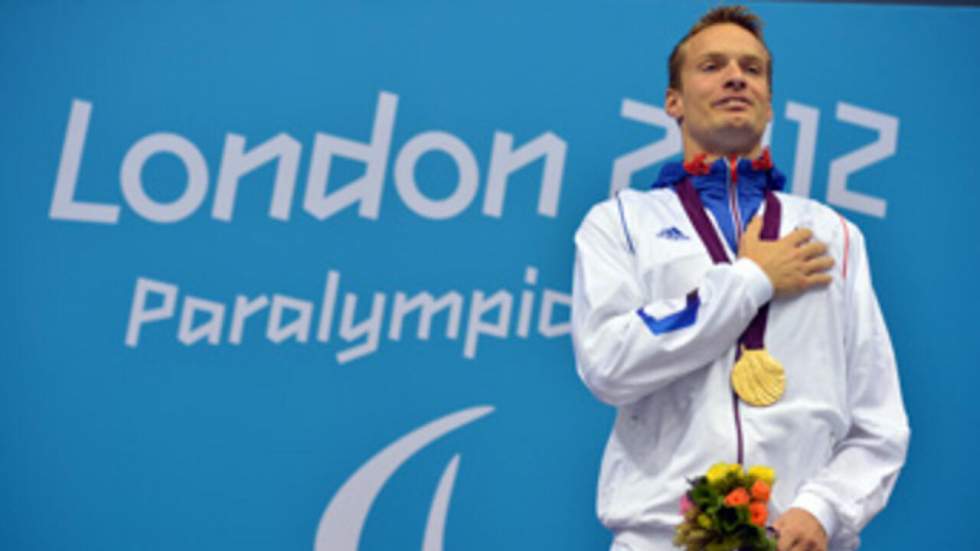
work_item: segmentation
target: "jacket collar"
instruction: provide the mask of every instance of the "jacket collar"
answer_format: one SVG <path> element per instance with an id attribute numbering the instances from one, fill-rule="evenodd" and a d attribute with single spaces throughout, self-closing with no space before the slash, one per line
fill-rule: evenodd
<path id="1" fill-rule="evenodd" d="M 785 184 L 785 176 L 773 166 L 769 150 L 767 147 L 757 159 L 751 160 L 742 157 L 735 161 L 735 169 L 731 170 L 730 159 L 720 158 L 709 165 L 704 162 L 705 155 L 700 155 L 686 163 L 675 161 L 663 165 L 656 181 L 650 186 L 654 189 L 674 186 L 685 179 L 690 178 L 694 187 L 700 191 L 708 187 L 724 186 L 729 180 L 729 175 L 742 186 L 764 190 L 781 191 Z"/>

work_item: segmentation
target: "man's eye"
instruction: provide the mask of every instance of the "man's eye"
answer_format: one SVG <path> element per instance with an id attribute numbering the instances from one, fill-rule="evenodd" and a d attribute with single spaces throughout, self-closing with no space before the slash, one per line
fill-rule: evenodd
<path id="1" fill-rule="evenodd" d="M 752 66 L 747 67 L 747 72 L 748 72 L 755 75 L 759 75 L 762 73 L 762 69 L 760 66 L 754 65 L 750 65 Z"/>
<path id="2" fill-rule="evenodd" d="M 706 63 L 701 66 L 702 70 L 709 71 L 713 70 L 717 68 L 717 65 L 714 63 Z"/>

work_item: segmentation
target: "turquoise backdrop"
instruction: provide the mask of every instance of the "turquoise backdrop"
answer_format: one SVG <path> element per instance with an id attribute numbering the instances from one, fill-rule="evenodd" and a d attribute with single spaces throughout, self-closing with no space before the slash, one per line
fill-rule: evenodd
<path id="1" fill-rule="evenodd" d="M 665 55 L 709 3 L 633 0 L 518 2 L 511 1 L 117 2 L 0 2 L 0 152 L 0 516 L 0 548 L 17 550 L 91 549 L 390 550 L 604 550 L 610 540 L 593 513 L 598 463 L 614 412 L 591 397 L 575 375 L 567 321 L 575 229 L 588 208 L 620 185 L 646 186 L 662 163 L 680 152 L 675 131 L 660 109 L 666 84 Z M 980 548 L 980 535 L 968 521 L 976 501 L 980 372 L 978 233 L 979 9 L 755 2 L 775 56 L 772 149 L 794 192 L 826 201 L 859 225 L 868 239 L 875 284 L 894 341 L 913 435 L 908 460 L 888 507 L 864 532 L 865 550 Z"/>

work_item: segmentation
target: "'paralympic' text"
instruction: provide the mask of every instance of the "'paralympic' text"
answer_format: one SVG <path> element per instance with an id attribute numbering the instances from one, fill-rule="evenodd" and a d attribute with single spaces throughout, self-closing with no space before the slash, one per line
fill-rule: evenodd
<path id="1" fill-rule="evenodd" d="M 160 331 L 150 326 L 176 321 L 176 337 L 185 347 L 204 342 L 210 345 L 242 345 L 247 325 L 264 323 L 266 340 L 278 344 L 290 341 L 306 345 L 313 336 L 317 342 L 328 343 L 332 335 L 339 294 L 341 273 L 329 269 L 319 301 L 319 312 L 315 312 L 317 301 L 277 293 L 249 296 L 239 293 L 229 304 L 184 293 L 178 310 L 179 285 L 144 277 L 136 279 L 124 344 L 134 348 L 139 346 L 143 330 Z M 568 294 L 545 288 L 538 298 L 534 288 L 539 274 L 534 266 L 525 269 L 524 287 L 517 300 L 514 293 L 503 289 L 490 293 L 475 289 L 470 293 L 463 337 L 463 357 L 475 359 L 480 338 L 486 335 L 506 340 L 511 334 L 524 340 L 529 337 L 535 316 L 537 333 L 546 338 L 555 338 L 571 333 L 567 314 L 572 300 Z M 417 338 L 424 341 L 430 339 L 433 319 L 438 316 L 445 321 L 445 338 L 453 340 L 459 339 L 466 300 L 463 294 L 451 289 L 438 297 L 424 290 L 411 295 L 401 291 L 395 292 L 388 311 L 388 340 L 401 341 L 406 318 L 417 313 Z M 388 301 L 388 294 L 374 291 L 368 316 L 356 321 L 359 298 L 355 293 L 344 293 L 339 326 L 336 335 L 348 346 L 336 353 L 337 362 L 342 364 L 378 352 Z M 558 308 L 565 308 L 564 316 L 557 315 Z M 517 317 L 511 314 L 517 305 Z"/>

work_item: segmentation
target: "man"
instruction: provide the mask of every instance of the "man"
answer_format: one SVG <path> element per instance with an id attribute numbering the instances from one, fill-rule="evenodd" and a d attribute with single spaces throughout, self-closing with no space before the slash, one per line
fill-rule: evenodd
<path id="1" fill-rule="evenodd" d="M 781 193 L 784 180 L 760 144 L 771 116 L 771 56 L 763 41 L 760 21 L 743 7 L 720 7 L 708 12 L 677 45 L 669 60 L 670 82 L 664 109 L 681 125 L 685 163 L 667 163 L 651 191 L 625 190 L 590 210 L 576 234 L 573 329 L 578 375 L 598 398 L 619 408 L 603 459 L 597 502 L 600 519 L 614 534 L 614 549 L 653 551 L 671 550 L 674 529 L 681 520 L 677 507 L 688 481 L 719 461 L 772 466 L 778 475 L 770 503 L 770 522 L 777 531 L 779 551 L 856 550 L 861 529 L 885 505 L 905 458 L 909 434 L 891 345 L 871 283 L 863 236 L 857 227 L 816 201 Z M 737 358 L 774 358 L 779 365 L 764 382 L 756 372 L 758 393 L 732 374 Z"/>

